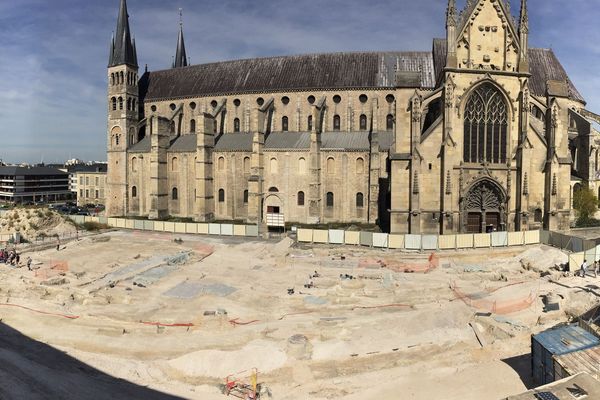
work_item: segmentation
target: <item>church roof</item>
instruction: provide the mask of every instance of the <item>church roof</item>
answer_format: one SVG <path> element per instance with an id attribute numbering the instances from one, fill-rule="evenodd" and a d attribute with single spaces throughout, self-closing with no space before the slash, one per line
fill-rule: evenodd
<path id="1" fill-rule="evenodd" d="M 586 103 L 584 99 L 568 76 L 562 65 L 554 53 L 551 49 L 529 48 L 528 54 L 531 77 L 529 83 L 530 89 L 532 94 L 539 97 L 545 97 L 547 81 L 551 80 L 562 81 L 566 81 L 568 85 L 569 95 L 570 99 Z M 445 66 L 447 50 L 446 39 L 434 39 L 433 46 L 434 73 L 437 81 L 439 80 Z"/>
<path id="2" fill-rule="evenodd" d="M 321 149 L 325 151 L 370 151 L 369 132 L 362 131 L 360 132 L 326 132 L 321 135 L 322 141 Z M 299 150 L 308 151 L 310 147 L 310 132 L 274 132 L 266 136 L 264 149 L 268 151 L 289 150 Z M 218 138 L 214 148 L 215 151 L 228 152 L 240 151 L 245 152 L 252 152 L 253 135 L 249 133 L 225 133 Z M 173 152 L 191 152 L 196 151 L 197 134 L 187 134 L 172 139 L 168 151 Z M 394 139 L 392 132 L 381 132 L 377 134 L 380 150 L 385 151 L 392 146 Z M 150 152 L 150 137 L 147 136 L 128 150 L 133 153 L 143 153 Z"/>
<path id="3" fill-rule="evenodd" d="M 432 52 L 350 52 L 348 53 L 330 53 L 248 59 L 196 65 L 180 68 L 145 73 L 140 82 L 140 96 L 151 101 L 212 95 L 223 95 L 237 93 L 266 93 L 279 91 L 370 88 L 395 87 L 396 71 L 420 73 L 421 88 L 431 88 L 435 87 Z"/>

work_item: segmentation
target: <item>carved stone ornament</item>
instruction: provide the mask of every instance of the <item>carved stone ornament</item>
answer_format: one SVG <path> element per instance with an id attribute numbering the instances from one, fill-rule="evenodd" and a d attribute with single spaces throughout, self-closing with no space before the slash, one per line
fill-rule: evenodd
<path id="1" fill-rule="evenodd" d="M 474 186 L 467 194 L 465 198 L 465 208 L 468 210 L 499 210 L 503 208 L 503 199 L 504 197 L 498 186 L 489 181 L 484 180 Z"/>

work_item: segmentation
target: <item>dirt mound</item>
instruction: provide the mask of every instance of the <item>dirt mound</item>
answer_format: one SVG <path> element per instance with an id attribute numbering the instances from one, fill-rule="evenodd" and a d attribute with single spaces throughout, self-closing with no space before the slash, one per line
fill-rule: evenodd
<path id="1" fill-rule="evenodd" d="M 39 208 L 18 208 L 6 213 L 0 217 L 0 234 L 11 234 L 18 232 L 26 239 L 32 241 L 39 237 L 70 234 L 76 231 L 75 225 L 59 214 L 51 210 Z"/>

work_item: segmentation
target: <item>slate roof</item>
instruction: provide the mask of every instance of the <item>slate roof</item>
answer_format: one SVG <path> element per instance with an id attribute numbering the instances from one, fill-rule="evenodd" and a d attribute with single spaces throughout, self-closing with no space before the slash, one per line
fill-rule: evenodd
<path id="1" fill-rule="evenodd" d="M 197 65 L 180 68 L 145 73 L 140 80 L 140 96 L 147 101 L 240 93 L 310 90 L 394 87 L 396 76 L 396 69 L 401 72 L 421 72 L 421 87 L 432 89 L 436 82 L 433 73 L 433 61 L 431 52 L 357 52 L 355 53 L 331 53 L 248 59 Z"/>
<path id="2" fill-rule="evenodd" d="M 369 132 L 327 132 L 322 134 L 322 144 L 321 149 L 325 151 L 370 151 Z M 307 151 L 310 147 L 310 132 L 275 132 L 267 136 L 264 149 L 274 151 L 281 150 L 302 150 Z M 239 151 L 244 152 L 252 152 L 252 145 L 253 135 L 249 133 L 228 133 L 222 135 L 218 140 L 215 146 L 214 151 L 231 152 Z M 192 152 L 196 150 L 196 134 L 189 134 L 180 136 L 172 140 L 168 152 Z M 392 145 L 394 140 L 392 132 L 380 132 L 378 136 L 380 149 L 386 152 Z M 150 138 L 147 136 L 128 150 L 132 153 L 146 153 L 151 151 Z"/>
<path id="3" fill-rule="evenodd" d="M 62 171 L 55 168 L 47 167 L 31 167 L 9 166 L 0 166 L 0 175 L 9 176 L 68 176 L 68 173 Z"/>
<path id="4" fill-rule="evenodd" d="M 546 97 L 546 84 L 548 80 L 567 81 L 570 99 L 586 103 L 582 96 L 572 82 L 558 59 L 551 49 L 529 48 L 529 60 L 531 77 L 529 82 L 531 93 L 536 96 L 541 97 Z M 445 66 L 447 51 L 446 41 L 443 39 L 435 39 L 433 43 L 433 53 L 434 67 L 436 79 L 439 78 Z"/>

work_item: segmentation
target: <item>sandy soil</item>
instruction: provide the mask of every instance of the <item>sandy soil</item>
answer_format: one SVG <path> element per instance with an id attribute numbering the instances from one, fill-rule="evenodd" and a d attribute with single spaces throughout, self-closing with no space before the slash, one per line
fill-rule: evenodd
<path id="1" fill-rule="evenodd" d="M 31 254 L 36 271 L 0 265 L 0 378 L 10 383 L 0 388 L 0 398 L 91 398 L 177 398 L 211 400 L 224 398 L 219 387 L 227 375 L 255 368 L 274 399 L 462 399 L 501 398 L 529 389 L 529 336 L 562 321 L 594 304 L 596 278 L 566 277 L 550 268 L 566 259 L 560 251 L 542 246 L 438 253 L 438 265 L 427 273 L 402 273 L 389 270 L 386 265 L 409 265 L 415 272 L 428 265 L 428 255 L 350 247 L 292 246 L 290 240 L 262 242 L 154 233 L 114 232 L 69 243 L 60 252 L 53 249 Z M 545 313 L 543 300 L 549 294 L 560 302 L 560 310 Z M 312 280 L 316 288 L 303 287 Z M 341 279 L 346 273 L 356 279 Z M 317 270 L 320 277 L 309 278 Z"/>

